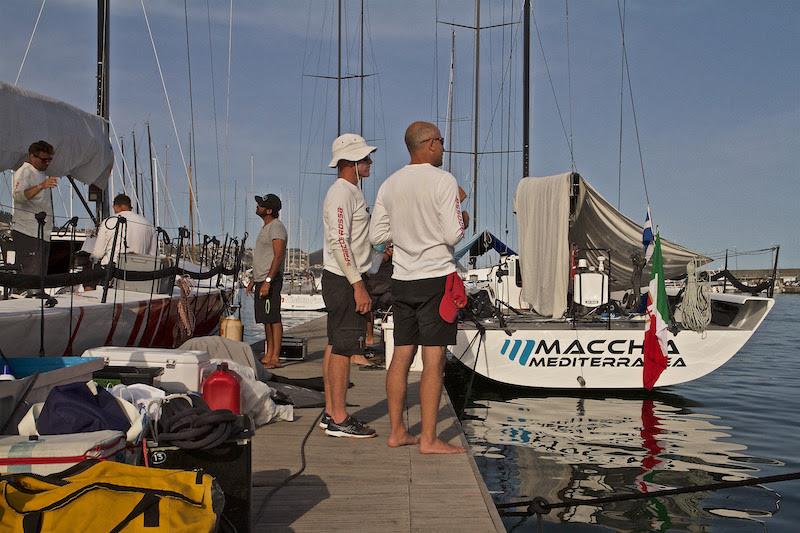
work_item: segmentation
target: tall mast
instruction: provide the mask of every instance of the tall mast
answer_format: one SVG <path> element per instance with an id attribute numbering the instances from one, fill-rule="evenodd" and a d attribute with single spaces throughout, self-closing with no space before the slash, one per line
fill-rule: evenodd
<path id="1" fill-rule="evenodd" d="M 156 213 L 157 213 L 156 204 L 155 184 L 153 156 L 152 149 L 152 141 L 149 120 L 146 124 L 148 143 L 148 151 L 150 175 L 151 187 L 151 201 L 153 221 L 154 225 L 158 224 Z"/>
<path id="2" fill-rule="evenodd" d="M 107 120 L 109 119 L 109 32 L 110 27 L 109 20 L 109 6 L 110 0 L 97 0 L 97 7 L 97 110 L 97 114 Z M 92 184 L 89 188 L 89 199 L 96 201 L 96 220 L 101 220 L 108 216 L 109 211 L 107 194 Z"/>
<path id="3" fill-rule="evenodd" d="M 364 0 L 361 0 L 360 21 L 360 94 L 360 116 L 359 133 L 363 138 L 364 134 Z"/>
<path id="4" fill-rule="evenodd" d="M 522 177 L 529 177 L 529 150 L 530 142 L 529 138 L 530 110 L 530 0 L 524 0 L 523 9 L 523 111 L 523 116 Z"/>
<path id="5" fill-rule="evenodd" d="M 473 233 L 477 233 L 478 195 L 478 142 L 479 120 L 479 77 L 480 55 L 480 0 L 476 0 L 475 17 L 475 48 L 474 57 L 475 61 L 474 70 L 474 101 L 473 124 L 473 181 L 472 194 L 473 212 L 472 219 Z"/>
<path id="6" fill-rule="evenodd" d="M 337 137 L 341 135 L 341 119 L 342 97 L 342 74 L 341 70 L 342 64 L 342 0 L 338 0 L 338 51 L 337 56 L 338 60 L 337 71 Z"/>
<path id="7" fill-rule="evenodd" d="M 134 176 L 134 193 L 136 198 L 135 207 L 135 212 L 138 213 L 140 212 L 140 192 L 139 181 L 138 162 L 137 147 L 136 142 L 135 131 L 132 131 L 133 147 L 133 154 Z"/>
<path id="8" fill-rule="evenodd" d="M 447 132 L 448 146 L 447 150 L 448 156 L 448 166 L 447 170 L 452 173 L 452 158 L 453 136 L 453 121 L 454 79 L 455 57 L 455 31 L 451 29 L 451 56 L 449 77 L 448 90 L 447 116 L 446 120 L 448 133 Z"/>

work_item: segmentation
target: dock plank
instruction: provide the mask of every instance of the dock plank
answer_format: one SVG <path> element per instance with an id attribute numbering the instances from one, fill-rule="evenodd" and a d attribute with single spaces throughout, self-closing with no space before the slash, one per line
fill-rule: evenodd
<path id="1" fill-rule="evenodd" d="M 327 437 L 315 424 L 320 409 L 297 409 L 294 422 L 279 422 L 258 428 L 254 438 L 252 463 L 253 483 L 252 517 L 253 531 L 435 531 L 482 532 L 506 531 L 470 454 L 450 456 L 428 456 L 420 454 L 416 447 L 388 448 L 385 441 L 389 428 L 385 394 L 385 370 L 364 371 L 354 367 L 351 372 L 352 387 L 348 393 L 349 411 L 378 430 L 378 438 L 356 440 Z M 288 333 L 308 339 L 309 356 L 305 361 L 288 364 L 274 372 L 289 378 L 321 377 L 322 352 L 325 342 L 325 319 L 321 318 L 294 328 Z M 444 390 L 437 429 L 451 444 L 466 446 L 466 441 L 447 394 Z M 418 374 L 412 373 L 409 381 L 408 422 L 412 431 L 419 431 Z M 307 466 L 301 475 L 285 485 L 284 481 L 301 467 L 300 445 L 310 431 L 305 448 Z M 257 354 L 263 347 L 254 345 Z"/>

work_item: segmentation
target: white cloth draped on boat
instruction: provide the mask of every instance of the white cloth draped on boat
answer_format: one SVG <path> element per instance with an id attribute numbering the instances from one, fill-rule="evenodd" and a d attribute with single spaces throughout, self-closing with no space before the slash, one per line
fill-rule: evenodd
<path id="1" fill-rule="evenodd" d="M 559 317 L 566 312 L 570 262 L 570 245 L 575 244 L 579 250 L 589 248 L 609 250 L 580 252 L 580 257 L 586 257 L 591 265 L 597 266 L 599 255 L 611 255 L 611 290 L 629 289 L 634 268 L 631 259 L 631 254 L 642 251 L 642 227 L 618 211 L 580 176 L 572 215 L 570 215 L 570 194 L 572 186 L 572 172 L 543 178 L 530 177 L 520 180 L 515 197 L 515 210 L 518 222 L 519 250 L 523 288 L 522 297 L 536 312 L 544 316 Z M 662 239 L 665 278 L 676 278 L 686 274 L 686 265 L 695 258 L 706 264 L 711 259 L 675 243 Z M 649 280 L 649 264 L 645 267 L 642 279 Z"/>
<path id="2" fill-rule="evenodd" d="M 106 122 L 103 118 L 60 101 L 0 82 L 0 170 L 17 169 L 26 160 L 29 144 L 42 139 L 54 146 L 55 155 L 46 173 L 52 176 L 71 176 L 80 182 L 105 189 L 114 159 L 113 151 L 107 133 Z"/>
<path id="3" fill-rule="evenodd" d="M 568 173 L 560 175 L 542 178 L 525 178 L 520 181 L 515 195 L 514 208 L 517 215 L 519 256 L 522 276 L 522 299 L 530 304 L 533 310 L 543 316 L 561 317 L 566 309 L 569 268 L 569 243 L 568 239 L 570 206 L 569 201 L 570 181 Z"/>

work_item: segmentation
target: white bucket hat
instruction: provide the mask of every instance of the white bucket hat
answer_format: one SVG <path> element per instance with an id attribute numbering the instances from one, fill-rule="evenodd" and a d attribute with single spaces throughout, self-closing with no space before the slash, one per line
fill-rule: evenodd
<path id="1" fill-rule="evenodd" d="M 332 142 L 332 159 L 328 167 L 335 168 L 340 160 L 355 162 L 364 158 L 368 155 L 377 150 L 378 147 L 368 146 L 364 138 L 356 134 L 348 133 L 339 136 Z"/>

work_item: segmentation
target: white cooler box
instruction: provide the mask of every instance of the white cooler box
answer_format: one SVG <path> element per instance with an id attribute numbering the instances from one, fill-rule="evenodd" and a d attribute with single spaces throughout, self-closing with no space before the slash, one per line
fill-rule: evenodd
<path id="1" fill-rule="evenodd" d="M 213 370 L 210 362 L 211 356 L 207 351 L 193 350 L 124 347 L 107 346 L 86 350 L 81 357 L 99 357 L 104 359 L 106 364 L 112 366 L 157 367 L 164 368 L 164 372 L 160 378 L 160 387 L 169 393 L 179 393 L 191 391 L 200 391 L 203 376 Z"/>

